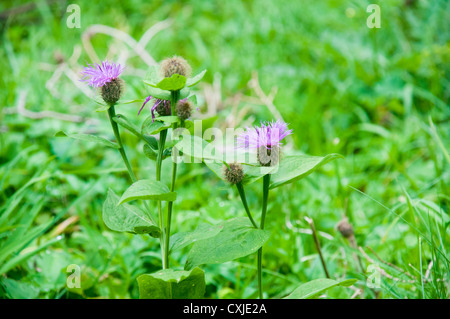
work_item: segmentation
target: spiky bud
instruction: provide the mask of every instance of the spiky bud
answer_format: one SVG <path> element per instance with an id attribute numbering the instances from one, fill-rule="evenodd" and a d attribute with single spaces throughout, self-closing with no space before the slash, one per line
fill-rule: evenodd
<path id="1" fill-rule="evenodd" d="M 224 176 L 227 182 L 231 184 L 235 184 L 239 183 L 243 180 L 244 176 L 244 172 L 241 164 L 237 163 L 231 163 L 228 168 L 225 164 L 224 169 Z"/>
<path id="2" fill-rule="evenodd" d="M 343 237 L 348 238 L 352 237 L 354 235 L 354 231 L 352 226 L 349 222 L 347 218 L 343 218 L 338 224 L 337 227 L 339 231 L 342 235 Z"/>
<path id="3" fill-rule="evenodd" d="M 124 81 L 119 78 L 115 78 L 108 82 L 101 87 L 101 95 L 104 101 L 109 105 L 114 105 L 120 98 L 123 93 L 124 89 Z"/>
<path id="4" fill-rule="evenodd" d="M 190 118 L 191 114 L 192 114 L 193 104 L 192 102 L 186 99 L 184 99 L 177 102 L 176 111 L 178 117 L 183 121 L 189 118 Z"/>
<path id="5" fill-rule="evenodd" d="M 174 74 L 178 74 L 183 76 L 187 78 L 191 76 L 192 71 L 191 67 L 184 58 L 177 56 L 175 56 L 171 58 L 168 58 L 162 61 L 160 67 L 161 71 L 161 75 L 165 77 L 170 77 Z"/>
<path id="6" fill-rule="evenodd" d="M 257 158 L 259 163 L 263 166 L 274 166 L 278 164 L 279 163 L 280 153 L 280 147 L 278 146 L 272 146 L 268 148 L 265 146 L 260 146 L 257 150 Z"/>
<path id="7" fill-rule="evenodd" d="M 166 116 L 171 115 L 171 106 L 170 101 L 166 100 L 160 100 L 157 105 L 155 109 L 160 116 Z"/>

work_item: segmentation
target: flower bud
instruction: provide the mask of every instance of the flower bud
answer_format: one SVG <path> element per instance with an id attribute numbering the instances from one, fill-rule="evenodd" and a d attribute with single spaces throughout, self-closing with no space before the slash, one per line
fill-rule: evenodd
<path id="1" fill-rule="evenodd" d="M 182 120 L 186 120 L 191 117 L 193 106 L 192 102 L 188 101 L 187 99 L 183 99 L 183 100 L 178 101 L 176 108 L 176 112 L 178 117 Z"/>
<path id="2" fill-rule="evenodd" d="M 183 76 L 187 78 L 190 77 L 192 70 L 190 66 L 184 58 L 176 56 L 175 56 L 171 58 L 168 58 L 162 61 L 160 67 L 161 71 L 161 75 L 165 77 L 170 77 L 174 74 L 178 74 Z"/>
<path id="3" fill-rule="evenodd" d="M 271 146 L 269 149 L 265 146 L 260 146 L 257 150 L 257 158 L 259 163 L 263 166 L 274 166 L 278 164 L 279 163 L 280 151 L 280 147 L 278 146 Z"/>
<path id="4" fill-rule="evenodd" d="M 343 237 L 348 238 L 352 237 L 354 235 L 354 231 L 352 225 L 349 223 L 348 218 L 344 218 L 338 223 L 337 227 L 339 231 L 342 235 Z"/>
<path id="5" fill-rule="evenodd" d="M 239 183 L 243 180 L 244 176 L 242 165 L 238 163 L 231 163 L 228 168 L 225 164 L 224 169 L 224 174 L 226 181 L 230 183 L 231 184 L 235 184 Z"/>
<path id="6" fill-rule="evenodd" d="M 104 101 L 110 106 L 115 104 L 120 98 L 123 93 L 124 89 L 124 81 L 119 78 L 114 78 L 109 82 L 105 83 L 101 88 L 101 95 Z"/>
<path id="7" fill-rule="evenodd" d="M 170 101 L 166 100 L 161 100 L 156 102 L 157 104 L 155 109 L 160 116 L 166 116 L 171 115 L 171 105 Z"/>

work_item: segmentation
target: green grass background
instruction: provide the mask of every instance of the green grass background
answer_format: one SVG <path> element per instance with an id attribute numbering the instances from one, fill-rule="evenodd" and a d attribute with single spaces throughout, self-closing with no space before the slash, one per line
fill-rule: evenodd
<path id="1" fill-rule="evenodd" d="M 200 111 L 193 118 L 207 112 L 203 89 L 220 82 L 221 104 L 216 115 L 204 120 L 205 125 L 223 127 L 232 116 L 233 97 L 257 97 L 247 84 L 256 70 L 262 90 L 268 94 L 274 86 L 278 89 L 273 103 L 293 130 L 293 151 L 318 156 L 339 152 L 345 159 L 330 163 L 300 182 L 271 191 L 266 226 L 272 234 L 264 250 L 264 281 L 266 297 L 277 298 L 287 295 L 301 283 L 325 276 L 304 216 L 313 217 L 330 275 L 335 279 L 358 278 L 354 288 L 334 288 L 327 293 L 327 298 L 449 298 L 449 235 L 450 59 L 449 1 L 377 1 L 381 9 L 381 29 L 369 29 L 366 24 L 368 1 L 287 1 L 281 0 L 235 1 L 83 1 L 77 2 L 81 10 L 81 29 L 66 27 L 68 1 L 37 1 L 35 8 L 22 13 L 1 16 L 0 85 L 0 296 L 6 298 L 138 298 L 136 276 L 158 270 L 161 266 L 158 241 L 147 237 L 112 232 L 102 223 L 101 208 L 109 186 L 120 194 L 128 185 L 127 174 L 117 152 L 88 143 L 54 137 L 56 131 L 89 132 L 114 139 L 105 113 L 94 111 L 98 106 L 64 75 L 49 89 L 46 85 L 62 60 L 77 74 L 89 59 L 81 40 L 82 35 L 91 24 L 102 24 L 119 29 L 138 39 L 155 23 L 171 18 L 171 25 L 154 36 L 145 48 L 156 61 L 175 54 L 186 57 L 195 72 L 209 69 L 198 90 Z M 180 165 L 173 231 L 189 231 L 201 222 L 214 223 L 244 214 L 237 192 L 217 179 L 204 165 Z M 207 283 L 206 298 L 253 298 L 257 296 L 255 255 L 224 264 L 203 266 Z M 135 69 L 146 71 L 146 64 L 137 56 L 129 58 L 123 78 L 128 85 L 124 99 L 145 98 L 145 88 Z M 142 145 L 131 135 L 124 132 L 123 136 L 130 159 L 140 179 L 154 175 L 154 164 L 142 155 Z M 95 35 L 91 40 L 99 58 L 118 59 L 125 46 L 107 35 Z M 34 119 L 14 112 L 24 93 L 26 109 L 33 112 L 50 111 L 80 116 L 86 119 L 79 123 L 50 118 Z M 236 118 L 236 122 L 270 120 L 274 117 L 262 103 L 240 99 L 237 108 L 247 110 L 244 118 Z M 336 225 L 345 214 L 355 228 L 356 242 L 366 253 L 353 249 L 337 230 Z M 82 289 L 66 289 L 67 267 L 70 263 L 80 265 L 82 270 Z M 366 287 L 371 263 L 382 267 L 380 288 Z M 255 212 L 260 206 L 261 183 L 255 183 L 247 190 L 249 203 Z M 140 104 L 120 105 L 118 110 L 139 125 L 146 117 L 135 117 Z M 189 247 L 171 256 L 171 266 L 182 269 Z M 0 12 L 28 3 L 24 1 L 1 1 Z M 70 60 L 74 52 L 81 52 L 78 58 Z"/>

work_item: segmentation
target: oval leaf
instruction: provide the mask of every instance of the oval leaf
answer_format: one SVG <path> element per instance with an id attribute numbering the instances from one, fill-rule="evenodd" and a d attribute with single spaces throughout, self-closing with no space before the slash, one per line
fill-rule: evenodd
<path id="1" fill-rule="evenodd" d="M 270 231 L 258 229 L 252 226 L 248 219 L 243 217 L 228 220 L 223 223 L 223 229 L 216 236 L 196 242 L 188 254 L 187 260 L 184 268 L 188 270 L 199 265 L 206 264 L 212 264 L 221 263 L 249 255 L 256 251 L 267 241 L 270 236 Z"/>
<path id="2" fill-rule="evenodd" d="M 343 156 L 338 154 L 330 154 L 324 157 L 313 156 L 303 155 L 293 155 L 283 158 L 280 162 L 278 169 L 276 173 L 272 174 L 271 179 L 270 189 L 272 189 L 282 185 L 294 182 L 303 178 L 307 176 L 320 167 L 325 164 L 335 159 L 339 158 L 343 158 Z"/>
<path id="3" fill-rule="evenodd" d="M 178 74 L 174 74 L 170 77 L 167 77 L 163 79 L 157 84 L 157 88 L 161 89 L 162 90 L 172 91 L 176 91 L 180 90 L 184 88 L 186 84 L 186 77 Z"/>
<path id="4" fill-rule="evenodd" d="M 170 192 L 169 188 L 164 184 L 158 181 L 143 179 L 145 180 L 140 180 L 132 184 L 125 192 L 120 199 L 118 205 L 120 205 L 126 202 L 139 199 L 144 200 L 151 200 L 174 201 L 176 198 L 176 192 Z"/>
<path id="5" fill-rule="evenodd" d="M 205 74 L 207 70 L 204 70 L 195 76 L 191 78 L 187 79 L 186 84 L 186 86 L 191 87 L 197 84 L 201 81 Z"/>
<path id="6" fill-rule="evenodd" d="M 195 268 L 190 271 L 175 271 L 171 269 L 162 270 L 153 274 L 145 274 L 138 277 L 137 279 L 139 290 L 140 299 L 199 299 L 204 297 L 206 284 L 203 269 Z"/>
<path id="7" fill-rule="evenodd" d="M 109 147 L 117 149 L 119 148 L 119 145 L 99 136 L 87 134 L 75 134 L 66 133 L 62 131 L 60 131 L 55 134 L 56 137 L 69 137 L 75 139 L 91 142 L 95 142 L 103 145 Z"/>
<path id="8" fill-rule="evenodd" d="M 170 239 L 170 251 L 183 248 L 195 242 L 212 237 L 216 235 L 223 229 L 223 225 L 218 225 L 200 224 L 197 229 L 191 232 L 180 232 L 173 235 Z"/>
<path id="9" fill-rule="evenodd" d="M 112 230 L 122 232 L 128 232 L 138 234 L 148 233 L 153 237 L 159 238 L 161 231 L 157 226 L 153 225 L 149 218 L 140 210 L 133 206 L 126 204 L 117 207 L 120 198 L 109 188 L 107 198 L 103 205 L 102 215 L 106 226 Z"/>
<path id="10" fill-rule="evenodd" d="M 309 299 L 313 298 L 331 288 L 337 286 L 343 286 L 348 287 L 354 284 L 358 279 L 350 279 L 339 282 L 334 280 L 325 278 L 321 278 L 305 283 L 301 285 L 297 288 L 289 295 L 282 299 Z"/>

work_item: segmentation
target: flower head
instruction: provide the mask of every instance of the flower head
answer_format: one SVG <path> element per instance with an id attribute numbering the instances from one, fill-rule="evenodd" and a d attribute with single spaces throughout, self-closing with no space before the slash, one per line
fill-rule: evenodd
<path id="1" fill-rule="evenodd" d="M 179 101 L 178 102 L 176 108 L 176 112 L 178 117 L 182 120 L 186 120 L 191 117 L 193 105 L 192 102 L 191 102 L 186 98 Z"/>
<path id="2" fill-rule="evenodd" d="M 241 164 L 237 163 L 232 163 L 228 165 L 229 166 L 224 165 L 223 173 L 226 181 L 230 183 L 231 184 L 236 184 L 241 183 L 244 177 L 244 172 Z"/>
<path id="3" fill-rule="evenodd" d="M 155 110 L 159 113 L 157 114 L 164 116 L 171 115 L 171 106 L 170 101 L 156 98 L 154 103 L 151 109 L 151 113 L 153 121 L 154 121 L 155 117 L 155 113 L 154 115 Z M 141 108 L 138 113 L 138 116 L 142 110 L 147 103 L 152 99 L 154 98 L 153 96 L 149 95 L 145 100 Z"/>
<path id="4" fill-rule="evenodd" d="M 87 82 L 91 87 L 96 88 L 101 87 L 119 77 L 119 76 L 123 71 L 125 67 L 119 64 L 112 63 L 105 60 L 101 64 L 97 64 L 91 65 L 88 62 L 88 67 L 84 67 L 83 71 L 80 73 L 84 76 L 80 81 Z"/>
<path id="5" fill-rule="evenodd" d="M 161 68 L 161 75 L 165 77 L 170 77 L 174 74 L 178 74 L 186 77 L 186 78 L 190 77 L 192 71 L 191 67 L 184 58 L 177 56 L 173 56 L 175 57 L 165 59 L 161 63 L 160 70 Z"/>
<path id="6" fill-rule="evenodd" d="M 264 166 L 274 166 L 279 162 L 281 141 L 288 135 L 292 134 L 292 130 L 287 130 L 287 124 L 278 119 L 276 122 L 262 122 L 260 127 L 256 126 L 252 128 L 247 127 L 245 132 L 241 133 L 237 138 L 237 147 L 245 150 L 252 149 L 257 149 L 257 158 L 260 164 Z"/>
<path id="7" fill-rule="evenodd" d="M 124 67 L 119 64 L 111 63 L 105 60 L 100 64 L 88 65 L 88 67 L 85 67 L 81 73 L 84 77 L 80 80 L 87 83 L 94 88 L 101 88 L 101 94 L 104 101 L 111 106 L 115 104 L 120 98 L 124 90 L 124 81 L 117 77 L 123 72 Z"/>
<path id="8" fill-rule="evenodd" d="M 260 127 L 256 126 L 252 128 L 247 127 L 245 132 L 244 132 L 237 137 L 237 143 L 239 148 L 249 149 L 259 149 L 260 147 L 264 147 L 268 149 L 272 148 L 274 146 L 281 146 L 281 140 L 292 133 L 292 130 L 287 130 L 287 124 L 279 120 L 275 122 L 262 122 Z"/>

